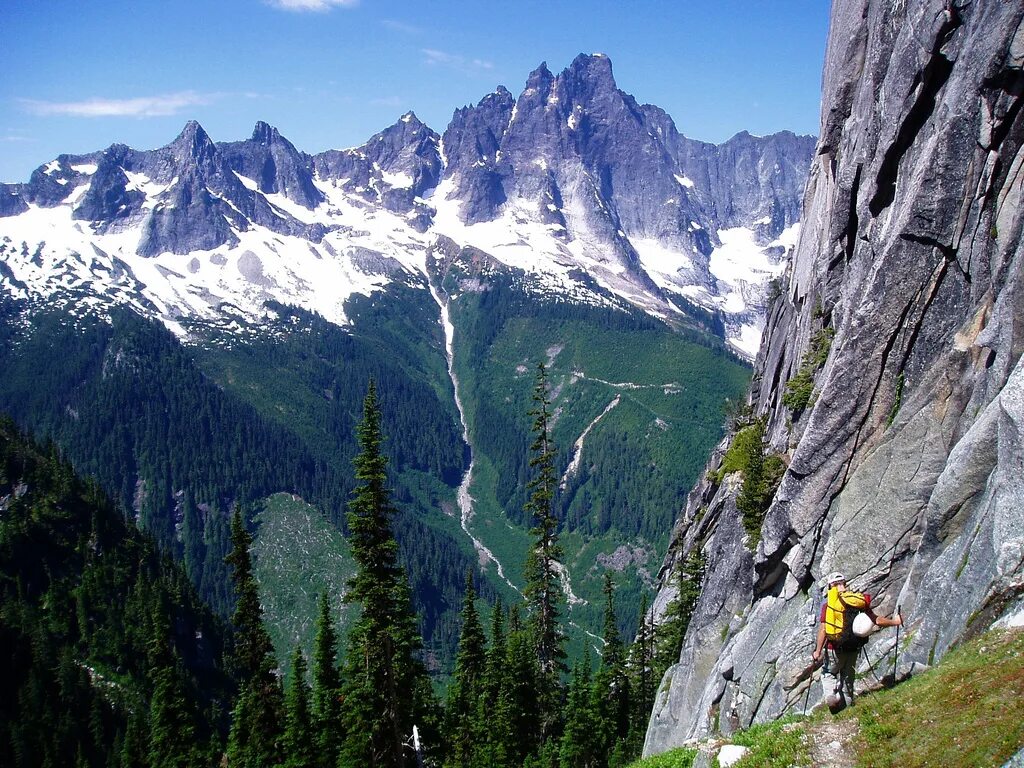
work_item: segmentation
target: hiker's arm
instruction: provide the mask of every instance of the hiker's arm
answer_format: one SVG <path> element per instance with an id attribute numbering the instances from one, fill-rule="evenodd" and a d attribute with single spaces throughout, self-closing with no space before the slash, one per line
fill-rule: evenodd
<path id="1" fill-rule="evenodd" d="M 902 616 L 898 614 L 892 619 L 886 617 L 874 615 L 874 611 L 867 611 L 869 616 L 876 625 L 880 627 L 887 627 L 902 626 Z"/>
<path id="2" fill-rule="evenodd" d="M 826 638 L 826 635 L 824 623 L 820 623 L 819 626 L 816 642 L 815 649 L 812 654 L 813 661 L 817 661 L 821 657 Z"/>

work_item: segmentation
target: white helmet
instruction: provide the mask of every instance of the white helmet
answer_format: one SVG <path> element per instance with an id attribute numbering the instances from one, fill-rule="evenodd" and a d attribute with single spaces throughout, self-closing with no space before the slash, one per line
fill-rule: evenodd
<path id="1" fill-rule="evenodd" d="M 830 587 L 837 583 L 846 583 L 846 578 L 843 573 L 837 571 L 832 573 L 827 577 L 826 584 L 827 587 Z"/>

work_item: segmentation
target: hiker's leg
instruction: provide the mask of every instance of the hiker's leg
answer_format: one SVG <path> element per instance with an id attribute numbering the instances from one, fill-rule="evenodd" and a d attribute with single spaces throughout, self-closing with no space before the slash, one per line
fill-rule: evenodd
<path id="1" fill-rule="evenodd" d="M 840 695 L 844 698 L 847 705 L 852 705 L 854 701 L 854 685 L 857 656 L 856 652 L 839 652 L 837 662 L 839 668 L 840 686 Z"/>
<path id="2" fill-rule="evenodd" d="M 840 693 L 841 687 L 841 681 L 836 653 L 829 649 L 825 649 L 825 662 L 822 673 L 823 700 L 832 712 L 838 711 L 842 704 Z"/>

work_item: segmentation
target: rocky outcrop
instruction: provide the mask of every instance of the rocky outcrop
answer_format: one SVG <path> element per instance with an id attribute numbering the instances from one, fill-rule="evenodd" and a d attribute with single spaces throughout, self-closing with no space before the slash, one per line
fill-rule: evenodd
<path id="1" fill-rule="evenodd" d="M 651 719 L 644 752 L 654 753 L 716 729 L 727 732 L 803 707 L 811 672 L 810 661 L 820 582 L 828 571 L 842 570 L 887 613 L 901 604 L 906 623 L 899 675 L 940 658 L 950 647 L 1024 606 L 1024 294 L 1021 200 L 1024 184 L 1024 10 L 1020 3 L 946 2 L 942 0 L 835 0 L 824 74 L 821 135 L 804 200 L 803 230 L 786 284 L 771 309 L 751 391 L 752 414 L 765 424 L 767 451 L 779 454 L 789 466 L 767 510 L 755 549 L 735 510 L 739 475 L 718 479 L 712 471 L 691 494 L 674 532 L 656 612 L 672 598 L 672 569 L 696 547 L 708 554 L 707 574 L 679 662 L 666 674 Z M 891 652 L 895 634 L 889 629 L 868 646 L 872 660 Z M 794 379 L 812 389 L 801 402 Z M 821 698 L 816 684 L 808 693 L 811 707 Z M 718 468 L 721 450 L 708 467 Z"/>

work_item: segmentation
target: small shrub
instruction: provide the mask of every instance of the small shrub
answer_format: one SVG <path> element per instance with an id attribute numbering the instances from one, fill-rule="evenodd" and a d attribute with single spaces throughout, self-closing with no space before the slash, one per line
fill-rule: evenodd
<path id="1" fill-rule="evenodd" d="M 679 748 L 632 763 L 628 768 L 691 768 L 698 754 L 697 749 Z"/>
<path id="2" fill-rule="evenodd" d="M 785 462 L 778 455 L 766 455 L 766 445 L 764 441 L 764 422 L 760 421 L 741 433 L 745 439 L 737 449 L 738 461 L 744 476 L 743 484 L 737 499 L 737 507 L 741 514 L 744 527 L 751 539 L 751 543 L 755 546 L 758 541 L 765 514 L 786 470 Z"/>
<path id="3" fill-rule="evenodd" d="M 802 360 L 798 371 L 786 384 L 782 399 L 783 404 L 795 414 L 802 412 L 811 402 L 814 389 L 814 377 L 827 360 L 834 337 L 834 329 L 825 326 L 811 337 L 810 345 Z"/>

